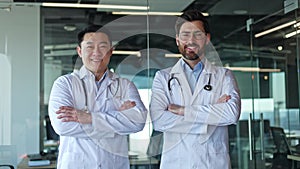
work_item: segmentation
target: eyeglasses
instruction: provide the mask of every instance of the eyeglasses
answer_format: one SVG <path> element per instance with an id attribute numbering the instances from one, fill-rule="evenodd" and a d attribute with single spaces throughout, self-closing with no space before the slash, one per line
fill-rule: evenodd
<path id="1" fill-rule="evenodd" d="M 193 34 L 193 37 L 198 40 L 201 40 L 205 38 L 206 37 L 206 33 L 205 33 L 201 31 L 196 31 L 198 32 L 183 32 L 179 33 L 179 39 L 183 41 L 186 41 L 190 39 L 192 34 Z"/>

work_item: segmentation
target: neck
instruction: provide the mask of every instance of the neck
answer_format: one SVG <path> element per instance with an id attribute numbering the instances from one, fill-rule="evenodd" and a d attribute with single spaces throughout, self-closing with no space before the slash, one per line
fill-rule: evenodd
<path id="1" fill-rule="evenodd" d="M 185 58 L 182 59 L 191 67 L 192 71 L 197 63 L 198 64 L 201 60 L 200 56 L 199 58 L 198 58 L 195 60 L 189 60 Z"/>
<path id="2" fill-rule="evenodd" d="M 95 77 L 95 81 L 99 81 L 103 76 L 106 71 L 106 70 L 102 72 L 95 72 L 93 73 Z"/>

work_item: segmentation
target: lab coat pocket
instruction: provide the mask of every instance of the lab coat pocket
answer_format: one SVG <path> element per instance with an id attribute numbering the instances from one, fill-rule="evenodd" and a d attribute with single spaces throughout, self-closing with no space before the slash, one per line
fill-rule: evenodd
<path id="1" fill-rule="evenodd" d="M 208 144 L 208 156 L 209 168 L 212 169 L 221 169 L 219 168 L 225 169 L 229 169 L 230 167 L 230 160 L 228 150 L 226 144 L 221 142 L 216 142 Z M 218 161 L 217 163 L 215 162 Z"/>
<path id="2" fill-rule="evenodd" d="M 61 165 L 61 167 L 59 168 L 66 169 L 84 169 L 84 163 L 83 156 L 81 154 L 72 152 L 66 152 L 62 154 Z"/>

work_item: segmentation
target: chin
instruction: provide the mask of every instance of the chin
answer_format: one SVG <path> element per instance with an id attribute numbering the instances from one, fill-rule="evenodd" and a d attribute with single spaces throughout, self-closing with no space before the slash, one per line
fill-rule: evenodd
<path id="1" fill-rule="evenodd" d="M 183 54 L 184 58 L 186 58 L 188 60 L 196 60 L 200 57 L 196 54 L 195 53 L 191 54 Z"/>

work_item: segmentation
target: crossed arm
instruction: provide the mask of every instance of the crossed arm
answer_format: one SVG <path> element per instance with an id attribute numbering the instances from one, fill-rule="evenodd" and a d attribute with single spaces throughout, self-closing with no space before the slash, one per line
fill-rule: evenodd
<path id="1" fill-rule="evenodd" d="M 124 91 L 128 92 L 129 99 L 120 106 L 118 110 L 114 109 L 104 111 L 96 110 L 92 112 L 87 113 L 86 111 L 79 109 L 75 107 L 74 98 L 72 90 L 72 85 L 74 85 L 71 78 L 66 77 L 62 77 L 57 80 L 54 84 L 51 93 L 49 101 L 49 113 L 52 125 L 54 129 L 59 135 L 64 136 L 68 136 L 85 138 L 89 138 L 93 137 L 98 139 L 104 137 L 112 137 L 116 134 L 124 135 L 136 132 L 141 130 L 144 126 L 146 119 L 147 115 L 147 111 L 140 98 L 137 90 L 133 83 L 128 82 L 123 84 Z"/>
<path id="2" fill-rule="evenodd" d="M 92 122 L 92 115 L 86 111 L 75 109 L 74 107 L 66 106 L 61 106 L 57 112 L 56 110 L 57 118 L 57 119 L 61 119 L 62 122 L 77 122 L 83 124 L 91 124 Z M 124 102 L 119 109 L 119 111 L 127 110 L 136 106 L 136 103 L 133 101 L 128 100 Z"/>
<path id="3" fill-rule="evenodd" d="M 175 114 L 179 115 L 184 116 L 184 112 L 185 108 L 186 107 L 174 104 L 169 104 L 167 110 Z M 225 94 L 219 98 L 217 102 L 217 104 L 220 103 L 225 103 L 232 98 L 230 97 L 232 96 L 228 95 Z"/>

